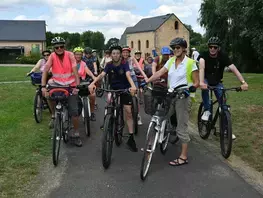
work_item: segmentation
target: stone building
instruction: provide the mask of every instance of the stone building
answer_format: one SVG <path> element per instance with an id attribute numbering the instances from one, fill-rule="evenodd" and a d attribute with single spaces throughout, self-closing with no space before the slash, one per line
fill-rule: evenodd
<path id="1" fill-rule="evenodd" d="M 132 49 L 132 54 L 137 50 L 141 50 L 143 58 L 153 54 L 153 51 L 155 51 L 159 54 L 162 47 L 165 46 L 169 46 L 170 41 L 176 37 L 184 37 L 189 45 L 189 32 L 188 30 L 178 17 L 173 14 L 169 14 L 155 17 L 141 19 L 135 26 L 131 27 L 127 27 L 120 39 L 120 45 L 128 45 Z"/>

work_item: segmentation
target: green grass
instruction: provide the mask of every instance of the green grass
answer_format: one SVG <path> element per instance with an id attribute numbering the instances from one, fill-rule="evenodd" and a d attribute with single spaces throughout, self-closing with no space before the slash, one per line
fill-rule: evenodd
<path id="1" fill-rule="evenodd" d="M 38 173 L 38 169 L 41 162 L 45 157 L 50 156 L 51 144 L 50 137 L 51 133 L 47 126 L 47 121 L 49 116 L 49 112 L 44 112 L 43 118 L 45 118 L 40 125 L 36 123 L 33 117 L 33 99 L 35 92 L 35 88 L 29 84 L 5 84 L 0 86 L 0 121 L 1 119 L 0 135 L 0 197 L 23 197 L 30 182 Z M 24 68 L 19 68 L 22 73 L 21 76 L 28 70 Z M 8 74 L 6 69 L 4 73 Z"/>
<path id="2" fill-rule="evenodd" d="M 241 158 L 253 167 L 257 169 L 258 171 L 263 172 L 263 131 L 263 74 L 244 74 L 244 77 L 248 83 L 249 87 L 249 91 L 245 92 L 228 92 L 228 104 L 231 105 L 232 123 L 233 133 L 237 136 L 237 140 L 233 143 L 233 153 Z M 239 86 L 240 84 L 236 78 L 233 73 L 225 73 L 224 78 L 224 86 L 226 87 Z M 198 102 L 193 105 L 192 115 L 191 120 L 195 123 L 197 123 L 197 114 L 199 103 L 201 99 L 199 92 L 198 94 Z M 219 148 L 219 142 L 218 145 Z"/>
<path id="3" fill-rule="evenodd" d="M 30 80 L 30 78 L 26 78 L 26 74 L 33 68 L 31 67 L 15 67 L 1 66 L 0 69 L 0 82 L 7 81 L 21 81 Z"/>

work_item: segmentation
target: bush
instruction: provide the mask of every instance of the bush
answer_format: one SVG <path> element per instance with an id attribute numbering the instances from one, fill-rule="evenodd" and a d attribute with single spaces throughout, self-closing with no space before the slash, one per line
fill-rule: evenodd
<path id="1" fill-rule="evenodd" d="M 36 64 L 41 58 L 41 54 L 32 54 L 28 56 L 25 56 L 23 55 L 17 58 L 17 63 L 20 64 Z"/>

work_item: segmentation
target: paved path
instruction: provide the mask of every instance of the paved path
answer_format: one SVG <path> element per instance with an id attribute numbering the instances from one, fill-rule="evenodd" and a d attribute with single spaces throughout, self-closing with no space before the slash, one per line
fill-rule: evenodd
<path id="1" fill-rule="evenodd" d="M 1 66 L 10 67 L 32 67 L 36 65 L 33 64 L 0 64 L 0 68 Z"/>
<path id="2" fill-rule="evenodd" d="M 178 145 L 170 145 L 168 151 L 164 157 L 157 148 L 157 150 L 154 156 L 148 178 L 145 182 L 142 182 L 139 175 L 142 152 L 133 153 L 126 149 L 123 144 L 119 149 L 115 146 L 113 150 L 113 158 L 112 163 L 109 169 L 105 171 L 102 166 L 101 159 L 101 131 L 98 126 L 102 123 L 103 113 L 103 103 L 99 100 L 99 110 L 97 113 L 97 122 L 92 122 L 92 133 L 90 138 L 83 137 L 84 143 L 83 148 L 78 148 L 67 145 L 61 148 L 66 152 L 66 156 L 61 156 L 61 162 L 56 169 L 59 170 L 63 165 L 65 159 L 67 162 L 66 168 L 59 183 L 53 184 L 57 186 L 47 197 L 54 198 L 62 197 L 65 198 L 87 198 L 121 198 L 126 197 L 137 198 L 157 198 L 161 197 L 194 198 L 256 198 L 263 197 L 253 187 L 248 184 L 235 172 L 198 142 L 193 140 L 190 145 L 189 154 L 189 165 L 178 167 L 172 167 L 168 165 L 168 162 L 178 156 L 180 150 Z M 139 147 L 143 146 L 144 136 L 150 117 L 146 115 L 142 115 L 144 123 L 140 128 L 139 135 L 135 138 Z M 52 179 L 48 181 L 52 185 Z"/>

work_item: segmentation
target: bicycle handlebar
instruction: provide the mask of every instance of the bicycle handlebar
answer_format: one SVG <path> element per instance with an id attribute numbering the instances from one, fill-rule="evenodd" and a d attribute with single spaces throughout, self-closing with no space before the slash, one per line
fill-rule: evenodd
<path id="1" fill-rule="evenodd" d="M 107 89 L 99 88 L 97 89 L 102 90 L 106 92 L 110 92 L 121 93 L 130 93 L 129 89 L 125 89 L 113 90 Z"/>
<path id="2" fill-rule="evenodd" d="M 208 86 L 208 89 L 211 90 L 216 90 L 217 89 L 227 91 L 234 91 L 241 92 L 242 91 L 241 87 L 234 87 L 228 88 L 218 87 L 212 86 Z"/>

